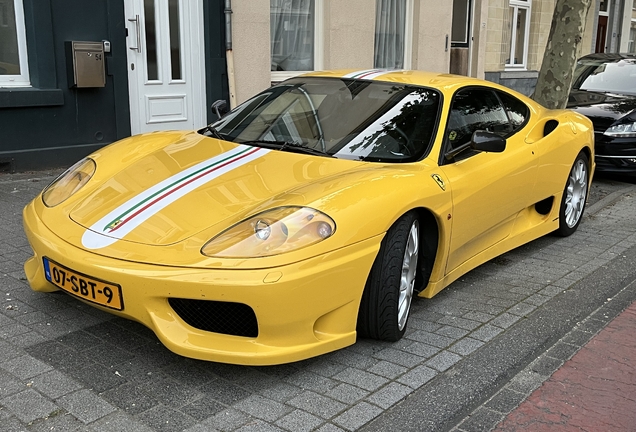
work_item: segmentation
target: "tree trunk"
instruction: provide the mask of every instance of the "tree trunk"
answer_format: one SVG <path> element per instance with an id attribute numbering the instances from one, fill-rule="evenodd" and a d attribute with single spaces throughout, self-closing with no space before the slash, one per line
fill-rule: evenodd
<path id="1" fill-rule="evenodd" d="M 576 65 L 576 61 L 581 52 L 580 45 L 585 28 L 588 13 L 592 0 L 557 0 L 552 20 L 551 27 L 536 87 L 533 95 L 533 99 L 548 108 L 555 109 L 565 108 L 573 78 L 573 73 Z"/>

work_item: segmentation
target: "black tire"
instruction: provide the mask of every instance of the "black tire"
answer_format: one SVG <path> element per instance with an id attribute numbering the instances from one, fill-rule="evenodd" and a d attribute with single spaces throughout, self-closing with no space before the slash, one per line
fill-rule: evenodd
<path id="1" fill-rule="evenodd" d="M 418 263 L 420 228 L 415 214 L 411 212 L 404 215 L 389 229 L 383 241 L 368 278 L 361 301 L 357 324 L 358 336 L 388 341 L 398 341 L 405 333 L 413 295 Z M 404 273 L 404 283 L 400 282 Z"/>
<path id="2" fill-rule="evenodd" d="M 561 201 L 559 213 L 559 227 L 555 232 L 558 236 L 566 237 L 574 233 L 577 229 L 582 220 L 588 192 L 589 180 L 589 161 L 585 153 L 581 152 L 577 157 L 569 173 Z"/>

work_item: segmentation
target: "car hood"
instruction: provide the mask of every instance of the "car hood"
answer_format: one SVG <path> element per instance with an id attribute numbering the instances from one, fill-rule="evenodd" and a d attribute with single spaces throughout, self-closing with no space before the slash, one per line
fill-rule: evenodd
<path id="1" fill-rule="evenodd" d="M 136 137 L 109 150 L 106 157 L 96 156 L 97 170 L 89 188 L 70 210 L 70 219 L 87 229 L 82 238 L 83 245 L 90 249 L 103 248 L 119 240 L 149 245 L 168 245 L 180 242 L 212 226 L 219 225 L 219 232 L 253 214 L 282 205 L 293 205 L 293 191 L 317 181 L 365 166 L 363 162 L 305 155 L 236 144 L 191 133 L 187 134 L 165 133 Z M 113 153 L 129 153 L 130 159 L 113 157 Z M 148 140 L 172 143 L 155 147 Z"/>
<path id="2" fill-rule="evenodd" d="M 590 118 L 598 131 L 597 125 L 606 128 L 616 121 L 636 110 L 636 96 L 623 95 L 580 90 L 572 90 L 569 96 L 567 108 L 572 109 Z"/>

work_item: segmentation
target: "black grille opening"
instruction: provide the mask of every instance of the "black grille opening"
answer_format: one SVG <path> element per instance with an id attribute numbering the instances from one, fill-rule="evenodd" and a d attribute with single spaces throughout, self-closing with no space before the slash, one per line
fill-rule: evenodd
<path id="1" fill-rule="evenodd" d="M 258 324 L 254 311 L 250 306 L 240 303 L 214 301 L 173 298 L 169 298 L 169 304 L 173 309 L 185 322 L 191 326 L 201 330 L 237 336 L 250 337 L 258 337 Z"/>

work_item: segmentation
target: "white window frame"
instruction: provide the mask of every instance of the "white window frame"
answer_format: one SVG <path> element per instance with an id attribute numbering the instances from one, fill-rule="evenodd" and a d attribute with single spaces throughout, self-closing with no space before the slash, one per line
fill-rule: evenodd
<path id="1" fill-rule="evenodd" d="M 323 69 L 324 55 L 324 0 L 314 0 L 314 67 L 313 71 L 315 71 Z M 271 82 L 280 82 L 285 80 L 311 71 L 271 71 Z M 270 56 L 271 54 L 271 47 L 270 49 Z"/>
<path id="2" fill-rule="evenodd" d="M 507 63 L 505 66 L 505 70 L 527 70 L 527 62 L 529 47 L 529 39 L 531 20 L 532 4 L 532 0 L 509 0 L 509 8 L 513 8 L 513 19 L 511 23 L 510 44 L 508 55 L 509 59 L 513 61 L 516 49 L 517 33 L 517 22 L 519 9 L 526 9 L 526 20 L 524 40 L 524 45 L 523 58 L 521 63 Z"/>
<path id="3" fill-rule="evenodd" d="M 470 47 L 471 37 L 471 32 L 473 9 L 471 0 L 466 0 L 466 17 L 467 17 L 465 26 L 465 30 L 466 40 L 462 41 L 453 40 L 452 27 L 451 28 L 451 35 L 450 40 L 451 46 L 455 46 L 464 48 L 465 47 Z M 453 14 L 453 20 L 455 17 Z"/>
<path id="4" fill-rule="evenodd" d="M 8 0 L 13 2 L 15 13 L 17 39 L 20 70 L 20 75 L 0 75 L 0 87 L 30 87 L 30 81 L 29 76 L 26 37 L 25 24 L 23 4 L 23 0 Z"/>
<path id="5" fill-rule="evenodd" d="M 602 16 L 609 17 L 609 13 L 608 10 L 602 11 L 604 10 L 599 10 L 599 16 Z"/>

